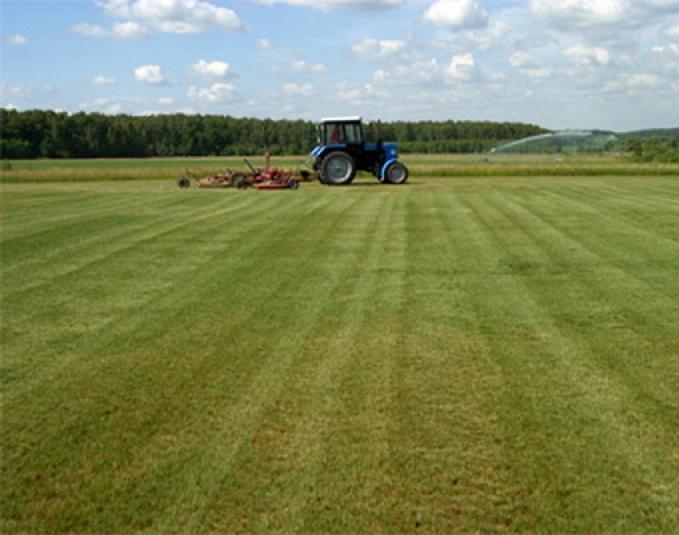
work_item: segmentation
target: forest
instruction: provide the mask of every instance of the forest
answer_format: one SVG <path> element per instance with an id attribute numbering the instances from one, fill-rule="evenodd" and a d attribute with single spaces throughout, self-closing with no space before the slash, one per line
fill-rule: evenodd
<path id="1" fill-rule="evenodd" d="M 18 111 L 14 110 L 0 110 L 0 156 L 4 159 L 128 157 L 223 156 L 258 154 L 267 151 L 275 155 L 305 154 L 317 143 L 313 122 L 298 120 L 278 120 L 209 115 L 188 115 L 180 114 L 147 116 L 109 115 L 94 113 L 69 113 L 41 110 Z M 468 153 L 485 151 L 502 143 L 546 132 L 542 127 L 520 123 L 446 120 L 448 121 L 388 122 L 379 124 L 384 140 L 399 142 L 401 150 L 406 153 Z M 375 138 L 375 124 L 367 124 L 366 137 Z"/>

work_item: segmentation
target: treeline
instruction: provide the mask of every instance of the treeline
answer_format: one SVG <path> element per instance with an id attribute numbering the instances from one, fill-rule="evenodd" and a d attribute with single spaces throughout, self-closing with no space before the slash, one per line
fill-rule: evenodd
<path id="1" fill-rule="evenodd" d="M 224 156 L 258 154 L 268 151 L 275 155 L 307 153 L 316 143 L 314 123 L 298 120 L 276 120 L 207 115 L 188 115 L 180 114 L 151 116 L 107 115 L 95 113 L 68 113 L 38 110 L 22 111 L 0 110 L 0 156 L 6 159 L 58 158 L 198 156 Z M 384 139 L 399 142 L 404 152 L 432 153 L 466 153 L 486 150 L 499 144 L 544 132 L 542 128 L 529 124 L 458 121 L 432 122 L 399 122 L 380 124 Z M 368 132 L 375 133 L 374 125 L 369 125 Z"/>
<path id="2" fill-rule="evenodd" d="M 634 138 L 624 141 L 623 150 L 630 153 L 633 160 L 646 163 L 650 162 L 661 163 L 679 163 L 679 138 L 670 139 L 672 138 L 648 137 L 650 138 Z"/>

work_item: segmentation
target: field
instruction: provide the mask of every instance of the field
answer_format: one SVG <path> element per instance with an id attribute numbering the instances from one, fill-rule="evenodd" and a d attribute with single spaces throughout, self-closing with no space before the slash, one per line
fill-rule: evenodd
<path id="1" fill-rule="evenodd" d="M 203 170 L 238 164 L 237 160 L 196 160 L 12 162 L 5 167 L 1 194 L 2 314 L 2 532 L 423 532 L 679 532 L 679 167 L 640 167 L 618 159 L 565 160 L 520 158 L 489 161 L 476 158 L 413 157 L 411 183 L 402 187 L 381 186 L 366 177 L 347 189 L 305 184 L 297 191 L 178 190 L 173 180 L 186 167 Z"/>

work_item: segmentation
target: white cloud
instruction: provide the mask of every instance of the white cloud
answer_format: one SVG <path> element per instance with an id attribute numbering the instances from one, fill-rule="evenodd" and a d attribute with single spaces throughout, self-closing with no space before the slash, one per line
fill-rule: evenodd
<path id="1" fill-rule="evenodd" d="M 132 21 L 125 21 L 127 22 L 114 23 L 111 30 L 112 36 L 121 39 L 141 37 L 146 35 L 149 33 L 147 29 L 139 23 Z"/>
<path id="2" fill-rule="evenodd" d="M 293 6 L 305 7 L 309 7 L 325 11 L 330 11 L 346 9 L 355 10 L 381 10 L 395 8 L 403 4 L 405 0 L 259 0 L 261 3 L 270 5 L 279 4 L 285 4 Z"/>
<path id="3" fill-rule="evenodd" d="M 15 34 L 15 35 L 8 37 L 7 40 L 8 43 L 14 45 L 25 45 L 28 41 L 28 39 L 24 36 L 19 34 Z"/>
<path id="4" fill-rule="evenodd" d="M 679 0 L 562 0 L 558 1 L 550 0 L 530 0 L 530 7 L 535 16 L 553 26 L 563 30 L 586 30 L 607 27 L 613 28 L 628 27 L 635 27 L 659 20 L 667 13 L 675 12 L 679 7 Z"/>
<path id="5" fill-rule="evenodd" d="M 273 48 L 269 40 L 265 38 L 262 38 L 257 40 L 257 49 L 269 51 L 273 49 Z"/>
<path id="6" fill-rule="evenodd" d="M 134 70 L 134 77 L 137 82 L 152 85 L 157 85 L 164 84 L 167 82 L 159 65 L 150 65 L 146 64 L 139 67 Z"/>
<path id="7" fill-rule="evenodd" d="M 96 0 L 97 5 L 112 17 L 137 22 L 152 28 L 162 33 L 199 33 L 210 28 L 219 28 L 231 31 L 241 30 L 243 25 L 238 16 L 230 9 L 208 2 L 200 0 Z"/>
<path id="8" fill-rule="evenodd" d="M 397 65 L 393 72 L 388 75 L 397 82 L 406 83 L 429 83 L 440 77 L 441 69 L 436 59 L 433 58 L 429 60 L 416 61 L 411 63 Z"/>
<path id="9" fill-rule="evenodd" d="M 538 64 L 536 60 L 529 53 L 525 51 L 519 51 L 512 54 L 509 59 L 509 64 L 513 67 L 519 69 L 526 67 L 536 66 Z"/>
<path id="10" fill-rule="evenodd" d="M 86 23 L 78 23 L 71 28 L 73 32 L 84 36 L 91 37 L 105 37 L 110 35 L 109 31 L 99 25 L 95 25 Z"/>
<path id="11" fill-rule="evenodd" d="M 406 47 L 406 42 L 402 40 L 380 40 L 372 38 L 367 38 L 351 47 L 352 53 L 359 59 L 368 61 L 392 57 L 401 53 Z"/>
<path id="12" fill-rule="evenodd" d="M 606 49 L 597 47 L 588 47 L 581 45 L 576 45 L 563 51 L 562 55 L 575 63 L 583 65 L 599 65 L 604 66 L 609 64 L 610 60 L 610 54 Z"/>
<path id="13" fill-rule="evenodd" d="M 326 73 L 328 69 L 324 64 L 312 64 L 308 63 L 303 60 L 298 60 L 300 61 L 295 61 L 290 64 L 290 68 L 294 71 L 299 72 L 304 72 L 318 74 L 322 73 Z"/>
<path id="14" fill-rule="evenodd" d="M 372 77 L 372 81 L 377 84 L 383 84 L 387 82 L 391 85 L 429 85 L 433 83 L 439 83 L 443 81 L 443 70 L 436 59 L 433 58 L 428 60 L 419 60 L 406 62 L 397 64 L 392 70 L 379 69 L 374 72 Z"/>
<path id="15" fill-rule="evenodd" d="M 520 70 L 521 74 L 527 77 L 541 79 L 539 78 L 547 78 L 552 76 L 553 72 L 552 68 L 544 67 L 538 67 L 534 68 L 524 68 Z"/>
<path id="16" fill-rule="evenodd" d="M 375 98 L 382 98 L 386 96 L 385 92 L 380 91 L 371 83 L 367 83 L 357 86 L 352 87 L 347 81 L 342 81 L 339 86 L 337 94 L 341 99 L 349 101 L 355 105 L 361 105 L 373 102 Z"/>
<path id="17" fill-rule="evenodd" d="M 553 69 L 546 67 L 529 53 L 525 51 L 518 51 L 511 55 L 508 61 L 511 66 L 519 71 L 524 76 L 531 78 L 547 78 L 553 75 Z"/>
<path id="18" fill-rule="evenodd" d="M 18 86 L 12 86 L 4 83 L 0 83 L 0 100 L 15 99 L 23 99 L 28 97 L 28 92 L 24 89 Z"/>
<path id="19" fill-rule="evenodd" d="M 532 12 L 538 17 L 559 26 L 583 27 L 595 25 L 618 23 L 623 17 L 628 7 L 626 0 L 562 0 L 558 2 L 551 0 L 530 0 Z"/>
<path id="20" fill-rule="evenodd" d="M 472 79 L 476 72 L 476 62 L 472 53 L 466 53 L 453 56 L 453 57 L 445 72 L 446 76 L 458 80 L 467 81 Z"/>
<path id="21" fill-rule="evenodd" d="M 635 97 L 640 91 L 649 90 L 656 92 L 661 85 L 666 81 L 658 75 L 647 73 L 638 73 L 630 75 L 622 75 L 617 78 L 606 83 L 602 90 L 606 93 L 617 93 L 624 92 Z M 669 88 L 672 88 L 671 83 Z"/>
<path id="22" fill-rule="evenodd" d="M 221 82 L 217 82 L 206 88 L 199 88 L 195 86 L 190 86 L 187 92 L 187 97 L 195 101 L 199 101 L 211 103 L 221 102 L 232 97 L 235 92 L 235 88 L 233 85 Z"/>
<path id="23" fill-rule="evenodd" d="M 377 69 L 373 74 L 373 80 L 377 82 L 385 82 L 388 76 L 388 72 L 382 69 Z"/>
<path id="24" fill-rule="evenodd" d="M 666 52 L 672 53 L 679 56 L 679 44 L 670 43 L 666 46 L 659 46 L 653 47 L 652 51 L 659 54 L 662 54 Z"/>
<path id="25" fill-rule="evenodd" d="M 479 30 L 468 32 L 467 37 L 481 50 L 487 50 L 497 44 L 510 33 L 510 28 L 506 23 L 498 22 L 490 25 L 486 28 Z"/>
<path id="26" fill-rule="evenodd" d="M 670 39 L 679 39 L 679 23 L 669 25 L 664 28 L 662 33 L 666 37 Z"/>
<path id="27" fill-rule="evenodd" d="M 103 75 L 98 75 L 93 78 L 92 79 L 92 83 L 95 85 L 105 86 L 106 85 L 115 85 L 116 83 L 116 79 L 112 77 L 107 77 Z"/>
<path id="28" fill-rule="evenodd" d="M 489 16 L 487 12 L 481 8 L 477 0 L 438 0 L 428 8 L 424 16 L 426 20 L 440 26 L 453 30 L 475 29 L 487 27 Z"/>
<path id="29" fill-rule="evenodd" d="M 72 27 L 72 31 L 81 35 L 88 37 L 107 37 L 111 38 L 124 39 L 142 37 L 149 34 L 147 29 L 139 23 L 132 21 L 113 23 L 110 30 L 99 25 L 95 25 L 86 23 L 78 23 Z"/>
<path id="30" fill-rule="evenodd" d="M 313 92 L 313 87 L 309 84 L 297 84 L 293 82 L 289 82 L 281 85 L 281 90 L 284 94 L 289 95 L 293 95 L 310 96 Z"/>
<path id="31" fill-rule="evenodd" d="M 89 101 L 82 102 L 79 106 L 81 110 L 90 112 L 93 111 L 111 115 L 119 114 L 123 112 L 123 105 L 119 102 L 102 97 L 99 97 Z"/>
<path id="32" fill-rule="evenodd" d="M 164 106 L 168 106 L 174 104 L 174 99 L 170 97 L 163 97 L 158 99 L 158 104 Z"/>
<path id="33" fill-rule="evenodd" d="M 211 62 L 201 59 L 191 67 L 193 74 L 199 77 L 211 79 L 221 79 L 226 77 L 231 74 L 230 64 L 222 61 L 211 61 Z"/>
<path id="34" fill-rule="evenodd" d="M 3 105 L 1 107 L 7 111 L 14 111 L 18 110 L 17 106 L 13 103 L 10 102 Z"/>
<path id="35" fill-rule="evenodd" d="M 633 88 L 655 88 L 659 86 L 661 82 L 660 77 L 650 74 L 638 74 L 627 77 L 627 85 Z"/>
<path id="36" fill-rule="evenodd" d="M 122 113 L 123 109 L 122 105 L 118 103 L 115 103 L 110 105 L 103 108 L 102 112 L 106 114 L 113 115 Z"/>

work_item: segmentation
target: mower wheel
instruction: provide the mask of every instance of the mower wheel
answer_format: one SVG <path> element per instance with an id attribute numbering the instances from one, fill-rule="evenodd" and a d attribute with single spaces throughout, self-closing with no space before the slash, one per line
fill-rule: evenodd
<path id="1" fill-rule="evenodd" d="M 340 151 L 336 151 L 328 154 L 323 160 L 320 165 L 320 176 L 323 183 L 330 185 L 349 185 L 353 180 L 357 171 L 356 165 L 353 158 L 347 153 Z"/>
<path id="2" fill-rule="evenodd" d="M 189 178 L 185 176 L 183 176 L 178 179 L 177 184 L 180 188 L 184 189 L 190 187 L 191 183 Z"/>
<path id="3" fill-rule="evenodd" d="M 250 185 L 249 181 L 245 174 L 241 173 L 237 173 L 232 176 L 231 181 L 232 184 L 239 189 L 247 189 Z"/>

